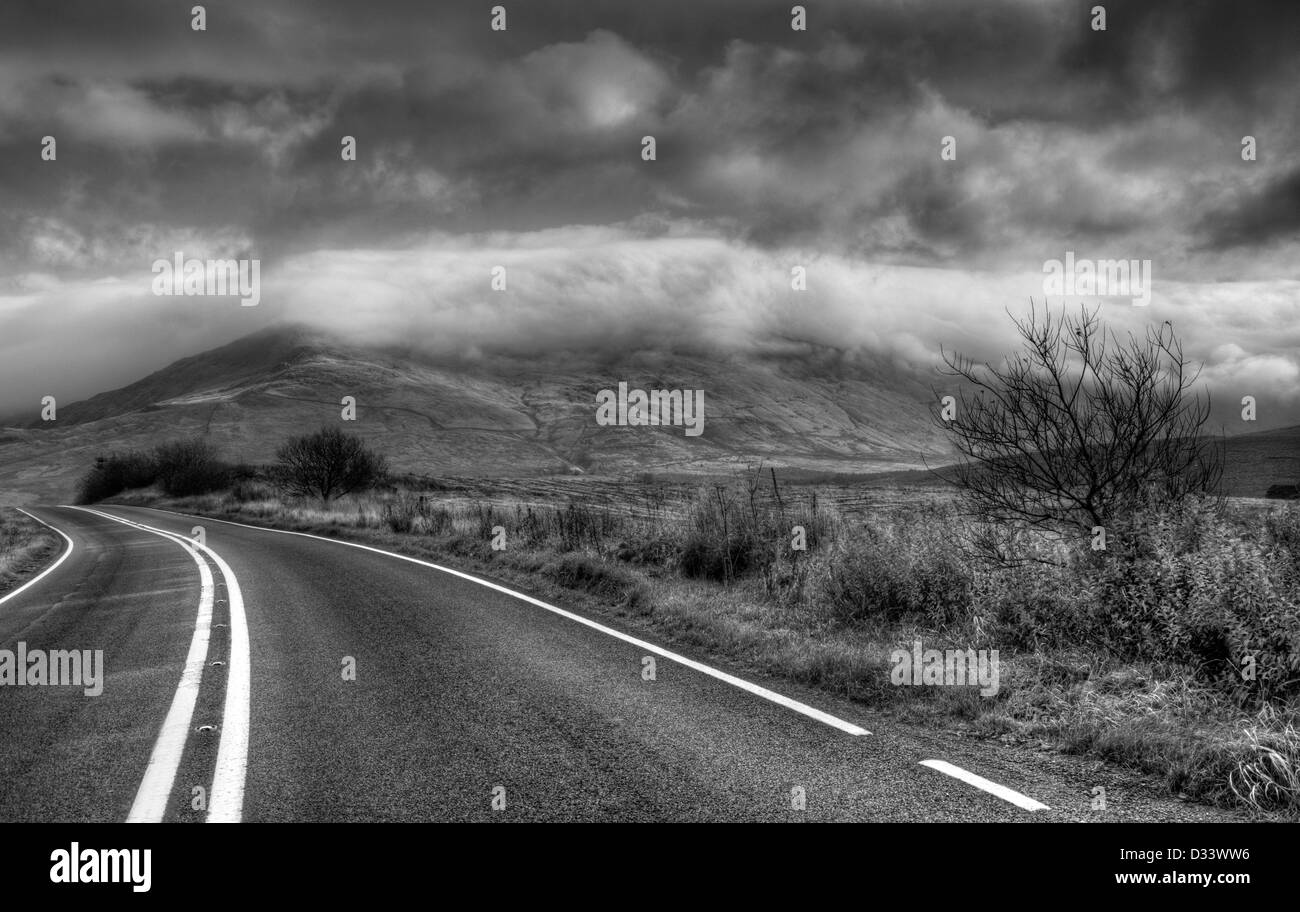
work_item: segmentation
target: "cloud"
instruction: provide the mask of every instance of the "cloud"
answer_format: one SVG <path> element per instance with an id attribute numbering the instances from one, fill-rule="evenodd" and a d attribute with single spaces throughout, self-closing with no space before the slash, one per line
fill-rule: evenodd
<path id="1" fill-rule="evenodd" d="M 612 32 L 603 29 L 591 32 L 583 41 L 551 44 L 529 53 L 492 80 L 506 116 L 511 118 L 520 132 L 571 135 L 615 129 L 651 115 L 670 86 L 671 80 L 661 65 Z"/>
<path id="2" fill-rule="evenodd" d="M 8 92 L 0 93 L 0 130 L 10 131 L 31 129 L 39 124 L 42 132 L 67 142 L 80 140 L 139 149 L 183 141 L 194 142 L 204 137 L 206 131 L 200 119 L 191 113 L 162 103 L 137 87 L 114 82 L 73 82 L 51 78 L 19 84 Z"/>
<path id="3" fill-rule="evenodd" d="M 306 110 L 298 110 L 284 93 L 276 91 L 261 97 L 251 103 L 228 101 L 216 105 L 211 113 L 214 134 L 223 140 L 245 144 L 261 150 L 272 167 L 278 167 L 287 162 L 290 152 L 297 146 L 318 137 L 331 120 L 332 112 L 328 102 L 321 102 Z"/>
<path id="4" fill-rule="evenodd" d="M 1088 4 L 1015 0 L 819 4 L 806 34 L 789 30 L 788 9 L 723 0 L 667 1 L 654 17 L 612 6 L 589 20 L 544 0 L 496 34 L 481 11 L 381 0 L 374 5 L 287 2 L 271 17 L 254 3 L 225 3 L 204 34 L 188 31 L 188 16 L 129 1 L 109 14 L 89 3 L 57 28 L 37 11 L 0 13 L 6 59 L 0 87 L 1 154 L 22 162 L 0 179 L 11 212 L 0 216 L 0 237 L 17 230 L 5 218 L 52 215 L 45 181 L 79 182 L 82 204 L 56 214 L 88 235 L 107 217 L 201 229 L 241 223 L 267 249 L 301 249 L 349 238 L 382 246 L 429 227 L 453 233 L 619 223 L 658 207 L 744 241 L 774 247 L 803 244 L 873 259 L 986 268 L 1042 259 L 1038 250 L 1098 241 L 1160 260 L 1167 276 L 1300 275 L 1300 242 L 1290 237 L 1288 165 L 1271 153 L 1244 170 L 1237 145 L 1242 134 L 1259 134 L 1265 150 L 1285 149 L 1300 141 L 1287 92 L 1300 63 L 1274 51 L 1298 14 L 1287 4 L 1255 2 L 1256 17 L 1164 2 L 1112 12 L 1106 33 L 1092 32 Z M 42 135 L 52 123 L 73 142 L 68 166 L 37 171 L 26 134 Z M 355 135 L 363 155 L 344 171 L 337 142 Z M 640 162 L 640 137 L 650 132 L 659 141 L 659 161 Z M 938 159 L 943 136 L 957 141 L 957 161 Z M 1241 248 L 1273 239 L 1268 251 Z"/>
<path id="5" fill-rule="evenodd" d="M 1300 143 L 1293 93 L 1300 62 L 1287 44 L 1300 19 L 1294 2 L 1116 4 L 1104 34 L 1088 28 L 1091 3 L 1078 0 L 829 0 L 809 8 L 809 32 L 791 32 L 788 6 L 742 0 L 662 0 L 649 15 L 637 4 L 600 4 L 597 12 L 550 0 L 511 10 L 509 31 L 491 32 L 486 8 L 396 0 L 261 3 L 235 0 L 210 9 L 207 33 L 190 32 L 188 11 L 141 0 L 47 4 L 17 0 L 0 6 L 0 265 L 0 353 L 11 357 L 3 395 L 28 402 L 68 338 L 88 347 L 82 362 L 60 368 L 81 396 L 283 317 L 317 319 L 360 338 L 412 339 L 445 352 L 651 345 L 768 349 L 817 343 L 853 348 L 912 370 L 926 371 L 940 343 L 953 340 L 992 357 L 1010 343 L 1002 310 L 1041 295 L 1041 263 L 1073 249 L 1080 257 L 1153 259 L 1156 297 L 1147 313 L 1108 308 L 1119 326 L 1172 315 L 1217 383 L 1252 382 L 1287 402 L 1295 383 L 1300 177 L 1283 151 Z M 261 256 L 267 290 L 256 314 L 150 297 L 139 289 L 148 264 L 177 250 L 199 256 Z M 788 288 L 791 265 L 808 264 L 811 290 L 797 298 Z M 494 264 L 508 267 L 510 292 L 492 294 L 486 277 Z M 41 162 L 36 144 L 48 132 L 59 136 L 59 161 Z M 1260 161 L 1241 162 L 1240 138 L 1259 137 Z M 657 136 L 658 161 L 640 160 L 642 135 Z M 341 161 L 339 139 L 356 136 L 358 161 Z M 943 136 L 956 138 L 957 160 L 939 159 Z"/>
<path id="6" fill-rule="evenodd" d="M 404 248 L 319 250 L 289 256 L 263 272 L 262 305 L 241 309 L 232 299 L 156 298 L 149 295 L 149 268 L 108 280 L 36 284 L 0 297 L 7 330 L 0 352 L 17 379 L 5 389 L 7 406 L 53 384 L 82 396 L 135 378 L 172 360 L 282 320 L 309 322 L 362 344 L 403 345 L 451 358 L 473 352 L 561 357 L 566 352 L 623 352 L 649 350 L 770 352 L 807 344 L 853 352 L 930 381 L 942 345 L 981 358 L 1000 358 L 1016 341 L 1004 310 L 1022 314 L 1032 295 L 1041 303 L 1041 272 L 1017 274 L 870 263 L 806 249 L 769 249 L 706 233 L 698 226 L 668 222 L 650 231 L 645 224 L 459 236 L 437 234 Z M 1172 319 L 1193 360 L 1207 360 L 1206 378 L 1225 390 L 1249 386 L 1253 395 L 1286 405 L 1291 419 L 1300 418 L 1300 285 L 1294 282 L 1192 284 L 1158 282 L 1149 308 L 1107 303 L 1103 315 L 1117 330 L 1141 332 L 1145 322 Z M 791 290 L 791 267 L 807 267 L 808 291 Z M 492 291 L 490 280 L 494 266 L 506 267 L 507 291 Z M 1223 348 L 1224 314 L 1234 314 L 1233 348 Z M 58 355 L 69 350 L 87 352 L 78 364 L 68 365 Z"/>
<path id="7" fill-rule="evenodd" d="M 1282 239 L 1294 242 L 1300 231 L 1300 167 L 1271 181 L 1245 198 L 1237 200 L 1203 218 L 1196 228 L 1204 236 L 1206 247 L 1222 249 L 1252 247 Z"/>

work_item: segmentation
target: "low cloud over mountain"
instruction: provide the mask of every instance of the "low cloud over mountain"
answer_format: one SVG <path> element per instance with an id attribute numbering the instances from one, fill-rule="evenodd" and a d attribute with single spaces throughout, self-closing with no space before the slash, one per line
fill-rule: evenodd
<path id="1" fill-rule="evenodd" d="M 1105 32 L 1090 28 L 1092 4 L 1075 0 L 812 4 L 806 32 L 790 30 L 790 4 L 769 2 L 510 4 L 507 31 L 491 31 L 489 8 L 470 4 L 234 2 L 211 6 L 206 31 L 191 31 L 189 10 L 139 2 L 62 4 L 57 19 L 22 1 L 0 9 L 0 317 L 0 415 L 33 408 L 41 396 L 84 397 L 281 320 L 310 321 L 362 344 L 413 343 L 434 354 L 632 352 L 642 348 L 757 353 L 828 344 L 928 378 L 942 345 L 997 358 L 1011 342 L 1006 315 L 1042 298 L 1042 263 L 1074 250 L 1081 257 L 1151 259 L 1154 273 L 1152 305 L 1104 304 L 1120 331 L 1171 319 L 1224 404 L 1256 395 L 1263 427 L 1300 421 L 1300 252 L 1294 216 L 1297 55 L 1300 8 L 1289 2 L 1112 4 Z M 265 289 L 257 309 L 220 299 L 153 297 L 149 265 L 178 251 L 195 257 L 259 257 Z M 790 269 L 808 268 L 808 291 L 791 291 Z M 508 291 L 489 288 L 492 267 L 507 267 Z M 341 137 L 356 137 L 357 161 L 340 160 Z M 43 136 L 58 138 L 57 162 L 39 156 Z M 642 136 L 657 138 L 657 160 L 641 160 Z M 1257 159 L 1242 160 L 1243 136 L 1256 139 Z M 940 158 L 943 137 L 955 138 L 956 159 Z"/>

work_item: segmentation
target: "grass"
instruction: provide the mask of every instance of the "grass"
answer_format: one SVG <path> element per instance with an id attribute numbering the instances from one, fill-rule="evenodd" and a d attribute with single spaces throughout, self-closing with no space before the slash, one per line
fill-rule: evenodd
<path id="1" fill-rule="evenodd" d="M 0 508 L 0 595 L 10 592 L 47 567 L 61 551 L 59 537 L 47 527 L 13 508 Z"/>
<path id="2" fill-rule="evenodd" d="M 954 722 L 974 733 L 1007 741 L 1042 741 L 1162 777 L 1171 792 L 1221 806 L 1300 815 L 1300 504 L 1176 505 L 1130 528 L 1126 554 L 1098 555 L 1077 543 L 1021 538 L 1014 547 L 1036 561 L 1013 567 L 982 564 L 971 546 L 982 533 L 956 512 L 951 501 L 923 488 L 837 498 L 823 486 L 784 486 L 760 471 L 727 484 L 713 481 L 691 489 L 627 481 L 613 495 L 597 482 L 588 498 L 579 484 L 525 486 L 514 480 L 495 493 L 449 481 L 407 484 L 329 503 L 283 499 L 255 480 L 199 497 L 166 500 L 146 491 L 135 499 L 189 512 L 361 540 L 419 556 L 440 558 L 533 593 L 622 618 L 663 638 L 766 675 L 797 681 L 915 721 Z M 892 651 L 919 638 L 932 649 L 998 649 L 1001 688 L 990 698 L 966 687 L 895 687 L 890 680 Z M 793 527 L 803 527 L 807 550 L 791 549 Z M 493 551 L 490 542 L 504 529 L 506 549 Z"/>

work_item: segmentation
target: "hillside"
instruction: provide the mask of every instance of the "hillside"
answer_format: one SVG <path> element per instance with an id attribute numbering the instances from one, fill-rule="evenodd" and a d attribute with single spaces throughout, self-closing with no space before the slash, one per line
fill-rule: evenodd
<path id="1" fill-rule="evenodd" d="M 809 349 L 798 356 L 727 358 L 648 352 L 606 359 L 587 355 L 549 361 L 498 356 L 438 362 L 414 350 L 364 348 L 299 325 L 266 330 L 184 359 L 125 387 L 61 407 L 58 422 L 0 429 L 0 501 L 70 500 L 76 480 L 100 453 L 150 447 L 162 440 L 203 434 L 231 460 L 266 463 L 284 439 L 340 420 L 341 398 L 355 396 L 359 411 L 351 429 L 387 455 L 396 471 L 421 475 L 502 478 L 589 474 L 615 478 L 646 472 L 681 477 L 727 474 L 760 461 L 790 470 L 786 477 L 871 476 L 944 464 L 950 453 L 926 410 L 932 392 L 913 379 L 831 349 Z M 697 438 L 672 427 L 600 427 L 595 421 L 596 393 L 622 382 L 641 388 L 705 390 L 705 431 Z M 1223 490 L 1237 496 L 1262 497 L 1270 485 L 1300 483 L 1300 426 L 1228 438 Z"/>
<path id="2" fill-rule="evenodd" d="M 870 472 L 912 468 L 943 457 L 944 443 L 925 406 L 930 392 L 916 382 L 826 348 L 791 357 L 726 358 L 647 352 L 615 358 L 571 357 L 560 362 L 498 357 L 459 362 L 433 361 L 415 351 L 366 348 L 301 327 L 280 327 L 180 360 L 130 385 L 60 408 L 58 423 L 34 423 L 0 432 L 0 486 L 12 499 L 70 497 L 75 480 L 102 452 L 151 446 L 163 439 L 200 434 L 209 437 L 229 459 L 265 463 L 284 439 L 339 420 L 342 396 L 356 397 L 358 421 L 349 424 L 403 472 L 499 477 L 589 473 L 611 476 L 648 472 L 692 475 L 725 472 L 759 461 L 817 472 Z M 694 438 L 673 427 L 600 427 L 595 422 L 596 392 L 622 382 L 644 389 L 704 389 L 705 433 Z"/>

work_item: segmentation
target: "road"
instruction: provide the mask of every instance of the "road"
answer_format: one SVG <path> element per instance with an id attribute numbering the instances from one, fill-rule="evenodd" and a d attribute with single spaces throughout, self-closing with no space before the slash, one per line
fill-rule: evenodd
<path id="1" fill-rule="evenodd" d="M 334 541 L 146 509 L 34 507 L 30 513 L 68 536 L 72 549 L 59 567 L 0 604 L 0 648 L 104 650 L 103 694 L 92 697 L 73 687 L 0 686 L 0 821 L 445 821 L 449 820 L 548 821 L 911 821 L 1230 820 L 1229 814 L 1168 799 L 1151 783 L 1074 758 L 1001 746 L 932 726 L 908 725 L 862 706 L 784 682 L 761 680 L 612 621 L 525 599 L 423 563 Z M 1092 808 L 1097 785 L 1106 788 L 1107 811 Z M 203 544 L 187 544 L 201 525 Z"/>

